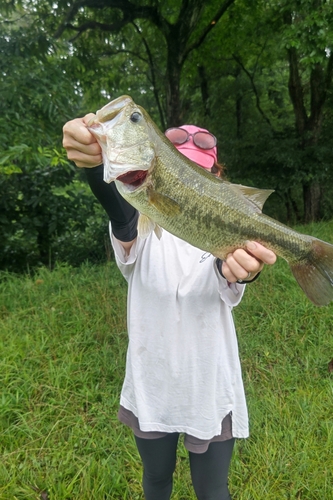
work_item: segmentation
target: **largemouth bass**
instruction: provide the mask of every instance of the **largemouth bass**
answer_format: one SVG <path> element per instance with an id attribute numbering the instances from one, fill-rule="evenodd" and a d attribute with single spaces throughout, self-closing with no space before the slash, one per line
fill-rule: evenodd
<path id="1" fill-rule="evenodd" d="M 146 237 L 153 229 L 160 238 L 162 228 L 193 245 L 222 259 L 238 248 L 245 248 L 247 240 L 257 241 L 273 251 L 287 261 L 295 278 L 309 299 L 318 306 L 326 305 L 333 300 L 333 245 L 297 232 L 262 213 L 262 206 L 271 192 L 230 183 L 217 178 L 182 155 L 157 127 L 143 108 L 135 104 L 129 96 L 122 96 L 103 107 L 89 125 L 89 129 L 95 136 L 102 147 L 104 164 L 104 181 L 109 182 L 115 181 L 120 194 L 140 212 L 138 232 L 141 237 Z"/>

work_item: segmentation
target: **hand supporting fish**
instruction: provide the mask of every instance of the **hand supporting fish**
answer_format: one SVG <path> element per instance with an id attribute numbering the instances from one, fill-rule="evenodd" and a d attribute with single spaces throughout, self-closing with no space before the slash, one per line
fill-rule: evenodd
<path id="1" fill-rule="evenodd" d="M 273 251 L 287 261 L 297 281 L 310 300 L 318 306 L 326 305 L 333 300 L 333 245 L 295 231 L 262 213 L 262 206 L 271 192 L 234 184 L 216 178 L 182 155 L 160 131 L 143 108 L 135 104 L 129 96 L 122 96 L 103 107 L 89 125 L 89 129 L 101 145 L 104 164 L 104 181 L 109 182 L 115 181 L 120 194 L 141 213 L 138 228 L 140 237 L 146 237 L 153 229 L 159 238 L 162 228 L 203 250 L 223 259 L 238 248 L 246 248 L 248 240 L 256 241 Z"/>

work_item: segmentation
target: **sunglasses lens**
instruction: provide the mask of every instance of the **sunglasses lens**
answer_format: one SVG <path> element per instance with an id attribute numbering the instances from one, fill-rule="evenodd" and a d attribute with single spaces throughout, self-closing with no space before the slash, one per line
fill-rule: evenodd
<path id="1" fill-rule="evenodd" d="M 211 149 L 215 147 L 217 143 L 216 137 L 212 134 L 208 132 L 197 132 L 193 134 L 189 134 L 185 129 L 179 128 L 173 127 L 175 128 L 170 128 L 166 130 L 165 135 L 174 145 L 181 145 L 185 143 L 191 136 L 195 145 L 200 148 L 206 150 Z"/>
<path id="2" fill-rule="evenodd" d="M 193 139 L 194 142 L 196 146 L 202 149 L 211 149 L 215 147 L 217 142 L 216 138 L 212 134 L 204 132 L 198 132 L 194 134 Z"/>
<path id="3" fill-rule="evenodd" d="M 166 130 L 165 134 L 166 136 L 173 144 L 178 145 L 184 144 L 187 140 L 188 138 L 188 134 L 184 129 L 178 128 L 171 128 L 167 130 Z"/>

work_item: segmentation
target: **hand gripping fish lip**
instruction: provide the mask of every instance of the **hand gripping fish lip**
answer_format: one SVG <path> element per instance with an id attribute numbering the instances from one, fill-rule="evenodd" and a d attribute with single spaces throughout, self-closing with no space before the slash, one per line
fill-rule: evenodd
<path id="1" fill-rule="evenodd" d="M 118 180 L 122 183 L 125 189 L 131 192 L 136 190 L 144 184 L 147 176 L 147 172 L 151 167 L 155 157 L 155 149 L 154 144 L 147 144 L 149 137 L 148 129 L 146 121 L 143 116 L 145 112 L 141 107 L 136 105 L 129 96 L 122 96 L 107 104 L 101 109 L 97 111 L 95 116 L 88 122 L 88 129 L 101 145 L 104 167 L 104 181 L 108 183 Z M 135 134 L 128 132 L 128 127 L 135 130 Z"/>

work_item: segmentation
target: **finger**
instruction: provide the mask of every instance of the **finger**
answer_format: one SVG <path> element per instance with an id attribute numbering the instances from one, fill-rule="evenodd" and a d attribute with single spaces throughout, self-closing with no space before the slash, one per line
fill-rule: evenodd
<path id="1" fill-rule="evenodd" d="M 96 166 L 102 163 L 102 153 L 101 148 L 96 139 L 89 131 L 86 124 L 91 118 L 95 116 L 93 113 L 90 113 L 83 118 L 77 118 L 66 123 L 63 128 L 63 146 L 67 152 L 67 157 L 79 167 L 87 167 L 87 168 Z"/>
<path id="2" fill-rule="evenodd" d="M 252 255 L 264 263 L 267 264 L 271 265 L 275 263 L 277 258 L 276 254 L 259 243 L 258 242 L 248 241 L 246 245 L 246 248 L 250 253 Z"/>
<path id="3" fill-rule="evenodd" d="M 94 154 L 90 154 L 90 152 L 87 154 L 76 149 L 70 149 L 68 150 L 67 151 L 67 155 L 68 159 L 72 161 L 79 167 L 85 167 L 90 168 L 99 165 L 103 163 L 102 154 L 100 153 Z"/>
<path id="4" fill-rule="evenodd" d="M 250 253 L 245 249 L 236 249 L 233 253 L 228 256 L 230 260 L 230 265 L 232 261 L 234 261 L 234 265 L 240 267 L 244 269 L 248 272 L 257 272 L 261 269 L 263 265 L 262 261 L 255 256 Z"/>
<path id="5" fill-rule="evenodd" d="M 85 144 L 78 141 L 73 138 L 69 139 L 71 140 L 65 140 L 64 138 L 63 145 L 65 149 L 66 149 L 68 153 L 75 154 L 75 150 L 76 151 L 85 155 L 92 155 L 92 156 L 101 154 L 101 148 L 99 144 L 95 141 L 89 144 Z"/>
<path id="6" fill-rule="evenodd" d="M 63 145 L 66 149 L 69 147 L 73 146 L 73 143 L 77 143 L 84 144 L 88 145 L 96 142 L 96 138 L 92 135 L 84 121 L 84 118 L 80 118 L 69 121 L 65 124 L 63 128 Z"/>
<path id="7" fill-rule="evenodd" d="M 236 282 L 238 278 L 234 274 L 229 267 L 226 261 L 223 261 L 222 268 L 222 273 L 225 278 L 231 283 L 232 283 Z"/>
<path id="8" fill-rule="evenodd" d="M 251 279 L 262 270 L 263 264 L 254 257 L 249 254 L 244 250 L 238 248 L 234 253 L 227 256 L 226 262 L 232 275 L 236 277 L 239 280 Z"/>
<path id="9" fill-rule="evenodd" d="M 91 122 L 95 117 L 96 119 L 96 114 L 92 113 L 89 113 L 83 117 L 83 123 L 86 125 L 90 124 L 88 123 Z"/>

